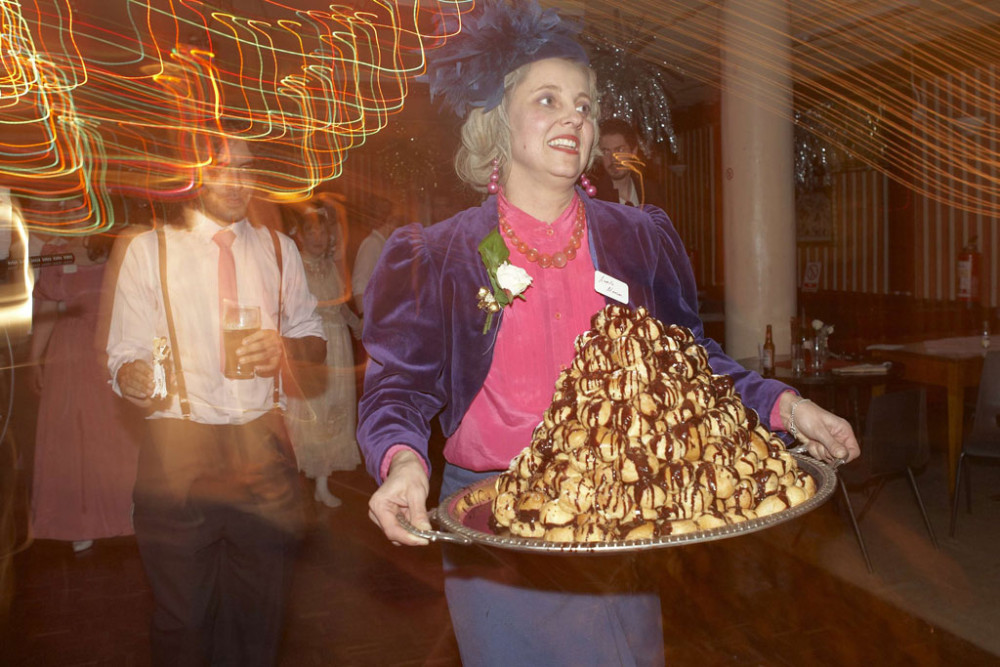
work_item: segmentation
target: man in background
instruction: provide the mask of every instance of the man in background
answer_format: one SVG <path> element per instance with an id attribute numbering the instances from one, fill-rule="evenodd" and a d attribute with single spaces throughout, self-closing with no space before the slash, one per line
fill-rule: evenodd
<path id="1" fill-rule="evenodd" d="M 662 189 L 659 183 L 645 175 L 644 166 L 640 159 L 637 134 L 632 126 L 621 119 L 611 118 L 601 122 L 599 145 L 602 154 L 601 159 L 603 170 L 594 184 L 597 188 L 597 198 L 604 200 L 635 206 L 650 204 L 663 209 L 664 203 Z"/>

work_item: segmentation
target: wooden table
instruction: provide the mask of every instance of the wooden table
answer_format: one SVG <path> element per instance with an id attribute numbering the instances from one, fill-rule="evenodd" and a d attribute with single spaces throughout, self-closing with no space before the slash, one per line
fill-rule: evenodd
<path id="1" fill-rule="evenodd" d="M 979 386 L 984 356 L 981 337 L 976 337 L 948 338 L 904 345 L 887 349 L 881 346 L 870 350 L 872 357 L 879 360 L 887 360 L 900 367 L 900 376 L 906 380 L 927 385 L 945 387 L 947 392 L 947 431 L 949 491 L 953 493 L 956 469 L 962 443 L 963 431 L 964 393 L 967 388 Z"/>

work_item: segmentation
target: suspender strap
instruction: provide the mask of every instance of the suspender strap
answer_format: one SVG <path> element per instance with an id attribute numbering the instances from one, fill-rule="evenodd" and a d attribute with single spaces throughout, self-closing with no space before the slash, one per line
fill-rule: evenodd
<path id="1" fill-rule="evenodd" d="M 278 287 L 278 312 L 276 326 L 277 333 L 280 339 L 281 333 L 281 325 L 283 306 L 283 260 L 279 237 L 273 228 L 268 228 L 273 243 L 276 261 L 279 274 Z M 280 365 L 275 375 L 273 397 L 274 407 L 277 408 L 280 403 L 280 386 L 282 374 Z"/>
<path id="2" fill-rule="evenodd" d="M 186 389 L 170 302 L 167 285 L 167 273 L 166 242 L 163 228 L 159 227 L 156 231 L 158 243 L 159 269 L 163 303 L 166 316 L 176 383 L 181 411 L 185 419 L 190 418 L 190 406 Z M 279 238 L 273 229 L 269 229 L 274 247 L 279 276 L 278 285 L 278 313 L 276 328 L 280 338 L 283 303 L 282 291 L 283 277 L 283 261 Z M 280 383 L 281 375 L 280 370 L 275 376 L 273 397 L 274 407 L 278 406 L 280 402 Z"/>
<path id="3" fill-rule="evenodd" d="M 167 252 L 165 234 L 162 226 L 156 229 L 158 246 L 159 266 L 161 289 L 167 324 L 174 370 L 174 375 L 178 394 L 180 410 L 184 419 L 190 419 L 190 409 L 184 376 L 182 369 L 180 356 L 169 297 L 167 282 Z"/>

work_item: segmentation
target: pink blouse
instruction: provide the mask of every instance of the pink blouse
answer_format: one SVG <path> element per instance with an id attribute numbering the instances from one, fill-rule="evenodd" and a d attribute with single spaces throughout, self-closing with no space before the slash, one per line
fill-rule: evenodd
<path id="1" fill-rule="evenodd" d="M 509 262 L 526 270 L 532 278 L 532 285 L 503 314 L 502 325 L 485 335 L 497 335 L 492 364 L 483 387 L 475 398 L 457 430 L 447 441 L 444 452 L 446 460 L 463 468 L 479 471 L 506 469 L 512 458 L 531 443 L 531 435 L 551 401 L 559 373 L 573 361 L 575 337 L 590 328 L 590 318 L 604 306 L 604 298 L 594 291 L 594 272 L 586 233 L 575 258 L 563 268 L 542 268 L 512 249 Z M 558 219 L 549 225 L 537 220 L 510 204 L 501 194 L 498 198 L 500 210 L 518 238 L 541 252 L 551 254 L 564 249 L 569 241 L 581 201 L 576 197 Z"/>

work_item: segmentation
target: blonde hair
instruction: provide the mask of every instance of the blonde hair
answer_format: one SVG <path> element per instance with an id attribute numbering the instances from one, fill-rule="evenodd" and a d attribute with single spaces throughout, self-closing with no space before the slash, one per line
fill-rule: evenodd
<path id="1" fill-rule="evenodd" d="M 500 182 L 505 182 L 511 160 L 511 142 L 508 106 L 511 92 L 523 79 L 532 63 L 528 63 L 506 74 L 504 82 L 504 95 L 501 104 L 488 111 L 478 108 L 472 109 L 461 128 L 461 145 L 455 157 L 455 170 L 460 179 L 477 191 L 485 193 L 493 170 L 492 159 L 497 159 L 500 172 Z M 579 67 L 587 73 L 591 108 L 589 116 L 594 126 L 594 137 L 585 172 L 601 154 L 598 147 L 599 131 L 597 120 L 600 111 L 595 73 L 590 67 L 576 60 L 563 59 Z"/>

